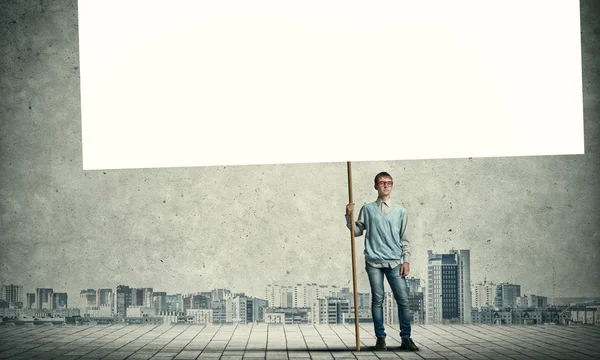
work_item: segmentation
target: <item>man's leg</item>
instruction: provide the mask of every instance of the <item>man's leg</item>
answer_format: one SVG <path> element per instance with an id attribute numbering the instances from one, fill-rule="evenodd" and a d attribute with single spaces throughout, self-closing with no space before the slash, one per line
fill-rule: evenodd
<path id="1" fill-rule="evenodd" d="M 409 300 L 408 287 L 405 279 L 402 278 L 400 274 L 400 265 L 392 269 L 389 269 L 385 274 L 388 280 L 398 306 L 398 312 L 400 324 L 400 336 L 402 340 L 402 344 L 400 348 L 406 350 L 415 351 L 419 350 L 412 340 L 411 337 L 411 318 L 409 304 Z"/>
<path id="2" fill-rule="evenodd" d="M 411 318 L 409 304 L 409 300 L 408 287 L 405 279 L 400 276 L 400 266 L 388 270 L 385 274 L 389 283 L 398 307 L 398 314 L 401 328 L 400 337 L 406 339 L 411 337 Z"/>
<path id="3" fill-rule="evenodd" d="M 375 334 L 377 338 L 385 338 L 386 336 L 384 325 L 383 312 L 384 285 L 383 280 L 383 269 L 373 267 L 367 263 L 366 266 L 366 270 L 369 280 L 372 297 L 372 315 L 374 326 Z"/>

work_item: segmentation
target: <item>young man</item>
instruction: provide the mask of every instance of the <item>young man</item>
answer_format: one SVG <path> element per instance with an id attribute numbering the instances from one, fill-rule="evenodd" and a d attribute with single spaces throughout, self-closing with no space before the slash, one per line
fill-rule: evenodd
<path id="1" fill-rule="evenodd" d="M 390 199 L 393 183 L 391 175 L 386 172 L 380 172 L 375 178 L 374 188 L 378 191 L 378 199 L 374 202 L 364 204 L 355 223 L 355 236 L 360 236 L 365 232 L 365 247 L 366 271 L 368 275 L 372 296 L 372 314 L 375 333 L 377 338 L 375 350 L 386 350 L 386 336 L 383 315 L 384 283 L 382 278 L 386 277 L 398 306 L 402 344 L 400 348 L 412 351 L 418 351 L 417 347 L 411 338 L 410 309 L 409 310 L 408 288 L 405 278 L 410 271 L 410 251 L 409 242 L 406 236 L 407 215 L 405 209 L 400 204 L 392 204 Z M 350 230 L 350 215 L 354 210 L 354 203 L 346 205 L 346 218 L 347 226 Z"/>

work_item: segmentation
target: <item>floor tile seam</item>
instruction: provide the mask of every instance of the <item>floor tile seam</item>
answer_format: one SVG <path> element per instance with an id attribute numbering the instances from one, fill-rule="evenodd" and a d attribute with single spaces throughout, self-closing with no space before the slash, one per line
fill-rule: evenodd
<path id="1" fill-rule="evenodd" d="M 22 354 L 40 347 L 48 344 L 46 342 L 45 344 L 41 344 L 33 348 L 27 349 L 18 353 L 18 354 Z M 81 338 L 78 338 L 74 340 L 63 344 L 64 345 L 70 344 L 80 339 Z M 82 329 L 79 331 L 77 331 L 72 334 L 83 332 L 81 331 L 90 330 L 88 329 Z M 91 332 L 92 334 L 99 331 L 99 329 L 95 329 L 97 330 Z"/>
<path id="2" fill-rule="evenodd" d="M 356 351 L 356 349 L 354 350 L 352 350 L 349 348 L 348 347 L 338 333 L 338 332 L 335 331 L 329 323 L 328 326 L 334 333 L 344 345 L 348 350 L 348 351 L 352 352 L 352 356 L 353 355 L 355 359 L 357 358 L 355 354 L 354 355 L 354 351 Z"/>
<path id="3" fill-rule="evenodd" d="M 478 327 L 480 328 L 484 328 L 495 333 L 505 336 L 508 334 L 513 334 L 515 333 L 514 329 L 518 327 L 514 325 L 510 325 L 512 328 L 512 330 L 502 326 L 503 325 L 499 325 L 483 326 L 479 325 Z"/>
<path id="4" fill-rule="evenodd" d="M 113 343 L 124 336 L 128 334 L 133 333 L 138 329 L 134 327 L 132 329 L 119 337 L 114 339 L 108 343 L 103 345 L 98 348 L 87 353 L 88 354 L 98 349 L 102 348 L 106 345 Z M 122 346 L 119 346 L 121 347 L 115 349 L 106 355 L 101 358 L 101 359 L 106 357 L 122 348 L 122 347 L 126 346 L 126 344 Z M 145 334 L 149 332 L 150 331 L 146 331 L 146 332 L 135 338 L 133 341 L 137 340 Z M 116 329 L 118 330 L 116 331 L 123 330 L 129 330 L 125 327 L 121 327 Z M 111 325 L 110 325 L 104 330 L 109 330 Z M 156 326 L 152 328 L 150 330 L 151 332 Z M 106 337 L 108 334 L 112 334 L 112 332 L 105 335 Z M 84 355 L 81 356 L 85 356 L 85 353 Z"/>
<path id="5" fill-rule="evenodd" d="M 513 333 L 497 325 L 496 326 L 488 325 L 472 325 L 472 327 L 456 326 L 452 326 L 453 329 L 460 329 L 463 333 L 471 335 L 478 334 L 479 334 L 483 332 L 487 332 L 486 333 L 491 331 L 495 333 L 498 333 L 502 335 L 506 335 L 506 333 Z M 475 330 L 478 329 L 484 329 L 483 331 L 481 330 Z"/>
<path id="6" fill-rule="evenodd" d="M 439 332 L 439 331 L 443 331 L 445 333 L 450 333 L 450 332 L 445 330 L 436 325 L 438 324 L 430 324 L 426 329 L 426 331 L 438 336 L 442 335 Z M 434 331 L 431 329 L 434 329 L 438 331 Z"/>
<path id="7" fill-rule="evenodd" d="M 172 343 L 177 337 L 178 336 L 188 329 L 191 325 L 187 325 L 184 329 L 178 332 L 177 335 L 173 336 L 169 342 L 168 342 L 161 348 L 156 352 L 155 352 L 153 356 L 157 353 L 164 349 L 168 346 L 168 344 Z M 161 334 L 157 336 L 157 337 L 162 335 L 166 333 L 175 328 L 176 327 L 172 325 Z M 176 357 L 184 349 L 182 348 L 181 348 L 178 353 L 173 357 Z"/>
<path id="8" fill-rule="evenodd" d="M 178 354 L 182 352 L 186 347 L 190 345 L 195 338 L 199 335 L 206 326 L 204 325 L 193 337 L 193 338 L 189 340 L 187 344 L 181 348 L 180 352 Z M 191 327 L 187 327 L 182 333 L 186 331 Z"/>
<path id="9" fill-rule="evenodd" d="M 575 332 L 577 333 L 572 333 L 567 335 L 583 338 L 587 341 L 588 340 L 594 342 L 592 341 L 597 341 L 598 337 L 600 336 L 600 332 L 599 332 L 596 334 L 592 335 L 587 332 Z"/>
<path id="10" fill-rule="evenodd" d="M 509 331 L 508 329 L 502 328 L 498 326 L 488 326 L 476 325 L 475 327 L 479 329 L 483 329 L 484 330 L 474 331 L 473 327 L 469 327 L 453 326 L 452 328 L 460 331 L 465 334 L 479 338 L 485 340 L 485 339 L 478 335 L 484 333 L 489 333 L 491 332 L 502 336 L 506 336 L 509 334 L 514 334 L 514 331 Z M 497 331 L 501 329 L 503 331 Z M 463 330 L 467 329 L 470 331 Z"/>
<path id="11" fill-rule="evenodd" d="M 444 348 L 457 354 L 461 356 L 462 356 L 461 354 L 453 350 L 448 348 L 436 341 L 430 338 L 426 338 L 429 340 L 435 343 L 440 346 L 444 347 Z M 454 343 L 451 339 L 450 341 L 454 344 L 460 346 L 460 345 L 455 342 Z M 434 350 L 430 350 L 432 351 L 439 355 L 439 353 Z M 442 354 L 441 356 L 443 356 Z"/>
<path id="12" fill-rule="evenodd" d="M 268 324 L 267 329 L 267 351 L 270 343 L 274 342 L 271 339 L 276 335 L 271 335 L 274 333 L 276 333 L 275 330 L 272 331 L 271 329 L 278 329 L 279 331 L 279 326 L 269 326 Z M 285 324 L 282 324 L 281 327 L 281 332 L 284 333 L 284 337 L 285 335 L 284 331 L 285 327 Z"/>
<path id="13" fill-rule="evenodd" d="M 367 349 L 369 348 L 367 344 L 362 342 L 360 335 L 361 330 L 363 330 L 368 334 L 370 334 L 368 330 L 363 326 L 360 325 L 360 322 L 359 325 L 359 341 L 361 344 L 361 348 L 362 350 L 364 344 L 364 348 Z M 379 359 L 383 359 L 375 352 L 373 352 L 374 356 L 375 356 Z M 398 356 L 396 352 L 393 351 L 393 353 L 397 356 Z M 386 357 L 382 358 L 385 359 L 385 358 Z"/>
<path id="14" fill-rule="evenodd" d="M 451 332 L 452 336 L 454 336 L 458 337 L 458 335 L 456 335 L 456 332 L 445 331 L 445 329 L 441 329 L 439 325 L 430 325 L 430 328 L 433 328 L 439 330 L 443 330 L 445 334 L 450 334 Z M 438 336 L 443 336 L 443 334 L 431 331 L 434 334 Z M 470 336 L 474 336 L 473 334 L 467 333 L 463 331 L 460 331 Z M 460 339 L 465 339 L 462 337 L 460 337 Z M 452 328 L 452 329 L 457 330 L 456 328 Z M 460 330 L 459 328 L 458 330 Z M 479 336 L 478 338 L 480 338 Z"/>
<path id="15" fill-rule="evenodd" d="M 47 340 L 49 341 L 44 341 L 39 345 L 42 346 L 43 346 L 49 343 L 53 342 L 53 340 Z M 32 342 L 25 342 L 23 343 L 18 343 L 14 345 L 26 344 L 30 343 Z M 3 351 L 5 350 L 0 350 L 0 354 Z M 43 340 L 41 339 L 33 339 L 36 340 Z M 15 348 L 16 347 L 12 347 L 8 349 Z M 8 344 L 9 344 L 9 342 L 5 342 Z"/>
<path id="16" fill-rule="evenodd" d="M 350 334 L 353 335 L 354 345 L 355 347 L 356 345 L 356 332 L 355 325 L 351 326 L 350 326 L 347 324 L 343 324 L 343 328 Z M 363 344 L 361 340 L 360 331 L 362 327 L 360 326 L 360 322 L 358 332 L 359 343 L 361 346 L 361 348 Z M 365 347 L 368 347 L 368 345 L 364 344 Z M 368 331 L 366 329 L 365 330 L 368 334 Z"/>
<path id="17" fill-rule="evenodd" d="M 48 326 L 32 326 L 32 328 L 30 329 L 21 329 L 24 330 L 17 333 L 13 336 L 9 337 L 8 340 L 13 337 L 17 337 L 18 339 L 17 335 L 19 335 L 25 332 L 31 332 L 36 333 L 36 334 L 40 332 L 35 330 L 42 330 L 39 328 L 48 328 L 43 330 L 45 330 L 45 332 L 50 331 L 52 327 Z M 32 333 L 31 335 L 33 335 Z"/>
<path id="18" fill-rule="evenodd" d="M 502 333 L 502 336 L 510 338 L 512 340 L 517 340 L 518 343 L 520 339 L 521 341 L 522 339 L 522 337 L 517 336 L 511 336 L 507 334 L 511 334 L 512 335 L 512 332 L 508 331 L 508 329 L 504 329 L 502 330 L 506 330 L 506 334 Z M 518 346 L 523 349 L 527 350 L 531 350 L 528 348 L 524 347 L 517 344 L 511 343 L 512 344 Z M 550 345 L 552 343 L 544 342 L 542 343 Z M 523 355 L 527 356 L 527 354 L 520 353 Z M 551 357 L 555 359 L 559 359 L 561 358 L 557 358 Z M 523 327 L 526 327 L 526 325 L 523 325 Z M 534 341 L 538 341 L 540 340 L 536 340 Z M 473 336 L 472 333 L 471 336 Z"/>
<path id="19" fill-rule="evenodd" d="M 515 355 L 513 354 L 509 354 L 511 355 L 503 355 L 508 357 L 516 360 L 520 360 L 523 358 L 521 357 L 514 357 Z M 550 359 L 563 360 L 562 358 L 552 357 L 553 356 L 548 357 L 547 355 L 543 355 L 545 359 Z M 531 358 L 530 355 L 524 354 L 524 356 Z"/>
<path id="20" fill-rule="evenodd" d="M 511 339 L 512 340 L 517 340 L 517 342 L 522 342 L 523 339 L 524 338 L 519 336 L 513 335 L 514 334 L 506 329 L 507 334 L 502 334 L 502 335 Z M 543 341 L 536 339 L 532 341 L 540 342 L 540 341 L 544 344 L 548 345 L 552 345 L 552 343 L 545 341 Z M 524 328 L 527 325 L 523 325 Z M 517 346 L 519 346 L 518 344 Z M 526 347 L 525 349 L 527 349 Z"/>
<path id="21" fill-rule="evenodd" d="M 119 337 L 105 344 L 103 344 L 95 349 L 91 350 L 84 354 L 78 357 L 81 357 L 102 348 L 106 345 L 111 343 L 114 342 L 120 338 L 120 337 Z M 114 333 L 115 332 L 106 332 L 108 333 L 98 338 L 91 341 L 89 342 L 93 342 L 104 337 Z M 121 337 L 125 335 L 129 334 L 136 331 L 136 327 L 131 329 L 127 329 L 130 330 L 121 336 Z M 109 355 L 116 351 L 118 349 L 115 349 L 108 354 L 103 357 L 105 357 Z M 107 330 L 113 325 L 109 325 L 109 327 L 108 328 L 104 328 L 101 330 Z M 118 330 L 122 330 L 124 328 L 120 327 L 122 328 L 118 328 Z"/>
<path id="22" fill-rule="evenodd" d="M 109 335 L 105 335 L 100 338 L 107 336 Z M 44 346 L 44 344 L 41 344 L 41 346 Z M 529 333 L 529 331 L 526 332 Z M 482 338 L 480 337 L 479 337 L 480 339 Z M 92 340 L 95 341 L 97 340 Z M 546 331 L 546 330 L 545 329 L 545 331 Z M 305 338 L 305 340 L 306 340 L 306 339 Z M 71 340 L 71 342 L 72 342 L 72 341 Z M 46 342 L 46 344 L 47 344 L 47 343 Z"/>
<path id="23" fill-rule="evenodd" d="M 289 348 L 287 334 L 286 330 L 286 326 L 284 324 L 283 328 L 283 332 L 285 341 L 286 354 L 289 360 Z"/>
<path id="24" fill-rule="evenodd" d="M 301 334 L 302 337 L 304 341 L 305 346 L 309 355 L 310 360 L 314 359 L 313 358 L 313 357 L 308 346 L 308 344 L 304 335 L 304 334 L 303 330 L 301 326 L 298 326 L 298 329 Z"/>
<path id="25" fill-rule="evenodd" d="M 468 336 L 476 337 L 477 338 L 482 339 L 481 337 L 473 335 L 474 334 L 464 333 Z M 466 348 L 470 351 L 472 351 L 478 354 L 480 354 L 479 352 Z M 460 327 L 456 327 L 455 330 L 459 330 L 460 332 Z M 519 353 L 522 355 L 526 355 L 527 354 Z M 437 327 L 439 325 L 433 325 Z M 464 345 L 460 345 L 463 346 L 464 348 Z M 501 347 L 505 348 L 504 346 Z M 501 353 L 500 353 L 498 354 L 503 354 Z M 462 339 L 464 339 L 463 337 Z M 495 350 L 494 352 L 496 352 Z M 483 356 L 485 356 L 484 354 Z"/>
<path id="26" fill-rule="evenodd" d="M 219 331 L 223 326 L 223 324 L 219 324 L 219 325 L 209 341 L 205 344 L 200 353 L 196 358 L 197 359 L 201 359 L 200 355 L 201 356 L 207 348 L 209 344 L 213 341 L 214 337 L 219 333 Z"/>
<path id="27" fill-rule="evenodd" d="M 244 354 L 245 354 L 248 348 L 248 345 L 250 341 L 251 335 L 252 337 L 252 332 L 254 328 L 254 324 L 255 323 L 251 324 L 250 330 L 247 337 L 246 343 L 244 347 Z"/>
<path id="28" fill-rule="evenodd" d="M 136 340 L 141 338 L 143 336 L 154 331 L 156 329 L 160 329 L 159 325 L 156 325 L 152 327 L 147 331 L 143 333 L 130 342 L 128 344 Z M 160 336 L 164 334 L 170 330 L 170 328 L 167 328 L 159 334 L 156 335 L 153 339 L 149 341 L 146 345 L 154 340 L 155 340 Z M 100 359 L 103 359 L 108 356 L 109 356 L 114 353 L 117 352 L 124 347 L 128 345 L 126 344 L 118 348 L 114 349 L 114 351 L 108 354 L 102 358 Z M 137 350 L 124 358 L 126 359 L 137 352 Z"/>
<path id="29" fill-rule="evenodd" d="M 364 327 L 366 326 L 364 326 L 359 323 L 359 338 L 361 346 L 363 346 L 366 348 L 368 348 L 368 345 L 364 342 L 363 341 L 364 338 L 361 337 L 360 334 L 362 332 L 366 333 L 370 335 L 370 334 L 369 330 Z M 373 336 L 374 338 L 376 337 L 374 336 Z M 365 331 L 361 331 L 362 330 L 363 330 Z"/>
<path id="30" fill-rule="evenodd" d="M 36 329 L 32 326 L 28 326 L 24 327 L 18 327 L 14 330 L 13 331 L 14 336 L 21 334 L 21 333 L 34 331 Z M 10 330 L 6 331 L 9 332 Z M 13 325 L 16 326 L 18 325 Z M 16 333 L 14 332 L 17 331 Z"/>
<path id="31" fill-rule="evenodd" d="M 323 335 L 321 331 L 320 331 L 318 327 L 314 327 L 315 329 L 315 330 L 321 339 L 321 340 L 329 352 L 329 354 L 333 359 L 334 357 L 331 352 L 329 346 L 323 337 Z"/>
<path id="32" fill-rule="evenodd" d="M 130 330 L 122 334 L 99 347 L 112 343 L 129 334 L 133 333 L 138 329 L 136 328 L 130 328 L 132 329 L 127 329 L 125 330 Z M 108 332 L 104 335 L 94 339 L 89 342 L 94 342 L 103 338 L 108 337 L 112 337 L 115 332 L 110 332 L 106 331 Z M 103 330 L 108 330 L 108 328 L 104 328 Z M 117 330 L 122 330 L 125 328 L 121 328 Z M 136 339 L 140 338 L 138 336 Z"/>
<path id="33" fill-rule="evenodd" d="M 526 341 L 536 340 L 538 338 L 534 336 L 533 336 L 529 333 L 524 333 L 516 331 L 502 331 L 502 332 L 491 330 L 487 333 L 489 334 L 493 334 L 494 337 L 500 337 L 517 338 Z"/>
<path id="34" fill-rule="evenodd" d="M 554 326 L 550 327 L 542 325 L 528 325 L 527 327 L 523 327 L 523 331 L 530 334 L 536 334 L 540 332 L 548 333 L 550 329 L 551 330 L 557 329 Z"/>

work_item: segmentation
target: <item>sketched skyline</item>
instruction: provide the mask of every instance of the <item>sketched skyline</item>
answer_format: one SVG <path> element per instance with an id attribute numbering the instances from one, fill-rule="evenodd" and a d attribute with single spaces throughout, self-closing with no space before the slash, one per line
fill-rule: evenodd
<path id="1" fill-rule="evenodd" d="M 0 86 L 2 92 L 0 152 L 0 283 L 17 283 L 29 288 L 53 286 L 73 293 L 89 286 L 110 287 L 120 284 L 151 286 L 170 292 L 229 287 L 259 294 L 265 283 L 312 282 L 351 285 L 350 242 L 343 215 L 347 195 L 345 163 L 92 171 L 82 171 L 76 2 L 64 0 L 47 5 L 12 4 L 3 7 L 7 30 L 0 39 L 4 53 L 0 61 L 6 80 Z M 426 278 L 426 251 L 442 252 L 451 249 L 469 249 L 478 256 L 471 263 L 472 281 L 517 282 L 532 292 L 558 297 L 599 295 L 600 215 L 598 108 L 598 78 L 593 16 L 587 14 L 585 1 L 582 13 L 586 155 L 368 162 L 353 164 L 354 198 L 357 204 L 376 199 L 371 180 L 381 169 L 392 173 L 396 183 L 392 199 L 406 206 L 410 218 L 407 230 L 413 245 L 412 276 Z M 362 254 L 362 238 L 357 239 L 358 284 L 361 292 L 368 289 Z M 401 146 L 402 137 L 411 134 L 385 134 L 385 126 L 370 118 L 369 125 L 381 127 L 384 140 Z M 357 128 L 356 146 L 367 146 L 372 139 L 364 139 Z M 219 134 L 198 134 L 199 142 L 203 136 L 223 136 Z M 223 146 L 234 146 L 224 137 Z"/>

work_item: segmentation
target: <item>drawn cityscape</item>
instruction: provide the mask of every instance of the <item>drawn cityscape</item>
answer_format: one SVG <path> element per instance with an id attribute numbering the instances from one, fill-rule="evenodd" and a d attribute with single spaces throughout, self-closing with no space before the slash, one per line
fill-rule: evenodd
<path id="1" fill-rule="evenodd" d="M 299 324 L 336 324 L 355 323 L 354 296 L 351 288 L 312 283 L 289 285 L 269 284 L 262 295 L 257 297 L 222 289 L 186 294 L 170 294 L 150 288 L 135 288 L 120 284 L 116 288 L 82 289 L 78 298 L 70 301 L 66 292 L 56 291 L 52 288 L 37 288 L 34 293 L 23 293 L 23 285 L 2 285 L 0 293 L 0 311 L 1 323 L 28 324 L 112 324 L 117 323 L 140 324 L 243 324 L 254 323 Z M 519 284 L 482 282 L 470 283 L 470 250 L 451 250 L 447 253 L 438 254 L 428 250 L 427 279 L 407 277 L 413 324 L 459 323 L 464 324 L 600 324 L 600 299 L 569 299 L 561 301 L 554 299 L 550 305 L 547 296 L 527 294 Z M 358 293 L 358 315 L 360 323 L 371 322 L 371 293 Z M 388 288 L 383 306 L 385 322 L 393 325 L 398 323 L 397 306 Z"/>

